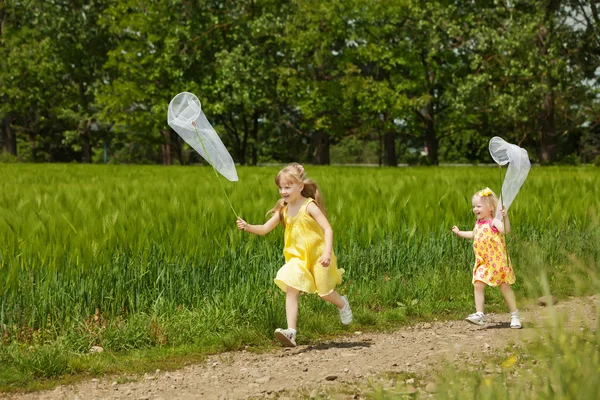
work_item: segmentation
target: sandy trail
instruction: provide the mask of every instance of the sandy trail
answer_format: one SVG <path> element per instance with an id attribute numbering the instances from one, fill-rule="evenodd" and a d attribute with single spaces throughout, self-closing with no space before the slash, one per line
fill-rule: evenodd
<path id="1" fill-rule="evenodd" d="M 488 324 L 483 328 L 461 321 L 423 323 L 388 333 L 358 333 L 315 345 L 301 346 L 291 349 L 278 349 L 262 354 L 240 351 L 211 356 L 205 362 L 176 371 L 161 372 L 136 378 L 133 382 L 117 383 L 115 377 L 95 379 L 70 386 L 62 386 L 50 391 L 22 394 L 0 395 L 4 399 L 42 399 L 46 400 L 69 399 L 136 399 L 140 400 L 169 399 L 245 399 L 251 397 L 291 397 L 301 389 L 314 395 L 328 387 L 360 383 L 389 372 L 426 375 L 447 360 L 464 365 L 482 359 L 486 353 L 506 348 L 509 343 L 525 341 L 540 333 L 551 314 L 551 309 L 534 306 L 521 314 L 525 329 L 519 330 L 509 329 L 509 314 L 487 314 Z M 580 323 L 576 317 L 586 318 L 589 323 L 595 323 L 600 296 L 572 298 L 557 305 L 556 311 L 572 319 L 574 325 Z"/>

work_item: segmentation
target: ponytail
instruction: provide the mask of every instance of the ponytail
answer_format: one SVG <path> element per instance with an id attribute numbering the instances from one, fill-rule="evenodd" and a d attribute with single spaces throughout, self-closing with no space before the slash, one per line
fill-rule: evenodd
<path id="1" fill-rule="evenodd" d="M 304 188 L 301 193 L 305 197 L 311 198 L 315 200 L 315 202 L 324 214 L 326 214 L 323 198 L 319 190 L 316 182 L 311 179 L 304 179 L 302 183 L 304 184 Z"/>

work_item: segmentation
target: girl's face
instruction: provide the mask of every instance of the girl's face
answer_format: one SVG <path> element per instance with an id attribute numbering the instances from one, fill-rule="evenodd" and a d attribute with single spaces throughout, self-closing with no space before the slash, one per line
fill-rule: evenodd
<path id="1" fill-rule="evenodd" d="M 485 220 L 490 219 L 492 215 L 492 211 L 485 203 L 482 197 L 475 195 L 472 199 L 473 212 L 476 216 L 478 220 Z"/>
<path id="2" fill-rule="evenodd" d="M 285 179 L 280 181 L 279 192 L 282 197 L 286 203 L 294 202 L 302 197 L 301 193 L 304 187 L 303 183 L 296 182 L 290 179 L 286 180 Z"/>

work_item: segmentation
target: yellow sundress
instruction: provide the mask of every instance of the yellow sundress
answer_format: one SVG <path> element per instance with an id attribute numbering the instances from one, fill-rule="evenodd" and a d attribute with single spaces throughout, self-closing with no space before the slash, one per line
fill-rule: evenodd
<path id="1" fill-rule="evenodd" d="M 473 275 L 472 284 L 476 281 L 481 281 L 491 286 L 498 286 L 503 283 L 513 284 L 516 279 L 511 263 L 507 264 L 506 248 L 501 235 L 497 228 L 492 226 L 492 219 L 485 221 L 477 221 L 473 230 L 474 238 L 475 265 L 473 271 Z"/>
<path id="2" fill-rule="evenodd" d="M 289 286 L 307 293 L 316 293 L 322 296 L 330 294 L 342 280 L 343 269 L 338 269 L 335 254 L 331 253 L 331 261 L 328 267 L 321 265 L 318 261 L 324 250 L 324 232 L 320 226 L 307 210 L 307 206 L 315 200 L 307 198 L 300 208 L 296 216 L 292 217 L 288 215 L 287 204 L 282 211 L 282 217 L 285 221 L 284 250 L 285 263 L 279 270 L 274 281 L 284 292 Z"/>

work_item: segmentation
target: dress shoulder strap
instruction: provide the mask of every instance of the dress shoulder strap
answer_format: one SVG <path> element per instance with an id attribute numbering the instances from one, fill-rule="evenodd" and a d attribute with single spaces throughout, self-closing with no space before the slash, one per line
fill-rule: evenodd
<path id="1" fill-rule="evenodd" d="M 308 206 L 311 202 L 315 202 L 316 201 L 312 198 L 308 197 L 305 201 L 300 210 L 300 212 L 308 212 L 307 210 Z"/>

